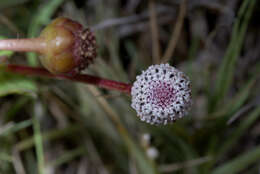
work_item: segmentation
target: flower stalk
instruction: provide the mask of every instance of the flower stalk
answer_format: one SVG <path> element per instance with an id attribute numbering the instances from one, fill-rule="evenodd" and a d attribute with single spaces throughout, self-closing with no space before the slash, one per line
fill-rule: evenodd
<path id="1" fill-rule="evenodd" d="M 8 72 L 16 73 L 25 75 L 36 76 L 42 76 L 50 78 L 61 79 L 65 79 L 73 81 L 80 82 L 88 84 L 95 85 L 98 87 L 103 88 L 110 90 L 114 90 L 128 94 L 130 94 L 132 85 L 116 81 L 106 79 L 95 76 L 84 74 L 78 74 L 74 76 L 72 76 L 64 74 L 53 74 L 43 68 L 27 67 L 29 66 L 14 65 L 10 64 L 5 66 L 4 70 Z"/>
<path id="2" fill-rule="evenodd" d="M 89 28 L 85 28 L 79 23 L 70 19 L 62 17 L 59 17 L 46 26 L 40 34 L 39 37 L 34 38 L 14 39 L 8 39 L 0 40 L 0 50 L 8 50 L 24 52 L 35 52 L 39 54 L 39 57 L 42 64 L 47 70 L 54 74 L 68 74 L 72 75 L 80 73 L 80 71 L 88 67 L 88 65 L 92 64 L 97 55 L 96 50 L 96 39 L 94 34 Z"/>
<path id="3" fill-rule="evenodd" d="M 43 53 L 46 47 L 46 42 L 45 44 L 44 39 L 40 38 L 33 38 L 29 39 L 8 39 L 0 40 L 0 50 L 9 50 L 13 51 L 28 52 L 32 52 Z"/>

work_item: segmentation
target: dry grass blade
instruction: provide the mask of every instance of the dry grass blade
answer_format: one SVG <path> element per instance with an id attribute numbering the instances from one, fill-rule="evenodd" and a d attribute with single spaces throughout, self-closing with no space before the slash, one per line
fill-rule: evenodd
<path id="1" fill-rule="evenodd" d="M 196 159 L 188 161 L 182 163 L 178 163 L 166 165 L 162 165 L 159 167 L 159 171 L 164 172 L 162 173 L 167 173 L 172 172 L 185 168 L 193 167 L 198 165 L 202 164 L 211 160 L 211 157 L 204 157 L 202 158 Z"/>
<path id="2" fill-rule="evenodd" d="M 20 154 L 16 147 L 13 149 L 12 155 L 13 159 L 13 163 L 14 169 L 17 174 L 26 174 L 22 161 L 22 160 L 20 156 Z"/>
<path id="3" fill-rule="evenodd" d="M 235 113 L 234 116 L 233 116 L 227 121 L 227 125 L 229 125 L 233 123 L 235 121 L 246 112 L 256 104 L 252 103 L 249 103 L 251 104 L 248 104 L 240 109 L 240 110 Z"/>
<path id="4" fill-rule="evenodd" d="M 106 112 L 110 118 L 115 124 L 120 131 L 123 131 L 119 133 L 121 133 L 126 131 L 122 125 L 121 124 L 118 116 L 117 115 L 109 105 L 105 98 L 100 96 L 101 95 L 97 88 L 89 85 L 87 86 L 91 93 L 95 96 L 99 96 L 101 97 L 96 98 L 96 99 L 100 104 L 102 107 Z"/>
<path id="5" fill-rule="evenodd" d="M 81 159 L 79 163 L 78 169 L 77 170 L 77 174 L 86 174 L 88 170 L 89 166 L 89 163 L 88 158 L 85 157 Z"/>
<path id="6" fill-rule="evenodd" d="M 18 29 L 20 28 L 17 28 L 15 24 L 5 16 L 0 14 L 0 23 L 4 24 L 5 25 L 13 32 L 19 34 L 23 36 L 23 33 Z"/>
<path id="7" fill-rule="evenodd" d="M 106 168 L 102 160 L 99 155 L 97 150 L 91 138 L 91 136 L 90 138 L 88 134 L 87 136 L 87 140 L 85 140 L 85 145 L 88 152 L 89 156 L 91 156 L 92 160 L 93 160 L 98 172 L 98 173 L 103 174 L 109 174 L 109 172 Z"/>
<path id="8" fill-rule="evenodd" d="M 124 25 L 139 23 L 142 21 L 147 21 L 150 15 L 149 12 L 149 10 L 145 10 L 145 11 L 139 14 L 136 14 L 124 17 L 117 17 L 115 18 L 107 19 L 93 26 L 92 25 L 92 29 L 96 31 L 98 30 L 102 30 L 110 28 L 119 26 L 124 27 Z M 172 15 L 173 13 L 173 8 L 172 8 L 168 6 L 158 6 L 160 7 L 155 7 L 155 12 L 159 22 L 159 17 L 166 14 L 168 15 Z"/>
<path id="9" fill-rule="evenodd" d="M 164 55 L 163 54 L 162 61 L 160 61 L 164 63 L 168 62 L 173 55 L 179 38 L 184 21 L 184 19 L 186 12 L 186 0 L 183 0 L 180 7 L 180 10 L 175 27 L 174 26 L 172 34 L 167 48 Z"/>
<path id="10" fill-rule="evenodd" d="M 45 163 L 44 156 L 43 143 L 41 130 L 40 125 L 40 121 L 37 119 L 42 117 L 44 113 L 42 106 L 40 102 L 36 102 L 34 105 L 33 122 L 33 127 L 34 135 L 33 135 L 35 146 L 37 162 L 37 165 L 39 174 L 43 174 L 45 173 L 44 170 Z"/>
<path id="11" fill-rule="evenodd" d="M 101 107 L 107 114 L 113 122 L 115 126 L 125 143 L 129 151 L 133 156 L 137 162 L 140 173 L 158 174 L 156 173 L 158 173 L 156 168 L 154 164 L 150 161 L 140 148 L 135 143 L 132 139 L 127 130 L 121 122 L 119 118 L 119 116 L 113 108 L 111 108 L 108 102 L 105 98 L 101 97 L 97 98 L 96 99 Z M 100 92 L 96 87 L 88 85 L 87 87 L 94 96 L 100 95 Z"/>
<path id="12" fill-rule="evenodd" d="M 150 0 L 149 2 L 150 16 L 150 24 L 152 40 L 152 50 L 153 62 L 154 64 L 158 64 L 160 61 L 161 54 L 160 52 L 161 48 L 160 50 L 159 36 L 159 32 L 158 25 L 157 21 L 155 8 L 155 4 L 154 0 Z"/>
<path id="13" fill-rule="evenodd" d="M 2 135 L 9 130 L 14 126 L 14 123 L 12 122 L 10 122 L 2 126 L 1 124 L 0 131 L 0 137 Z"/>

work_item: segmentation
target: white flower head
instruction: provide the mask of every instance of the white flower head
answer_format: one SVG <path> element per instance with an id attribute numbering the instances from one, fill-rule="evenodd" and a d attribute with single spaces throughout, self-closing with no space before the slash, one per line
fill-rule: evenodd
<path id="1" fill-rule="evenodd" d="M 159 65 L 153 65 L 149 67 L 146 71 L 143 71 L 141 75 L 137 76 L 135 81 L 131 90 L 132 100 L 131 106 L 137 111 L 137 115 L 139 116 L 141 120 L 151 124 L 165 124 L 173 122 L 182 117 L 186 115 L 191 107 L 192 102 L 191 95 L 191 89 L 190 82 L 187 76 L 182 72 L 173 67 L 168 64 L 161 64 Z"/>

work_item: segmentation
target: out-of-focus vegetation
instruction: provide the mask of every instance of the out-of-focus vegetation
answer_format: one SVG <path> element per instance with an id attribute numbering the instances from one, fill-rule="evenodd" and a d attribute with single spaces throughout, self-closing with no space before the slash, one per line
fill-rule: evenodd
<path id="1" fill-rule="evenodd" d="M 61 173 L 74 174 L 97 173 L 104 174 L 123 173 L 136 174 L 174 173 L 209 174 L 232 174 L 236 173 L 255 174 L 260 172 L 260 105 L 259 75 L 260 71 L 260 4 L 258 0 L 152 0 L 148 1 L 134 0 L 118 1 L 114 0 L 0 0 L 0 38 L 20 38 L 37 36 L 43 27 L 57 16 L 65 16 L 78 21 L 84 25 L 89 26 L 95 31 L 98 43 L 98 59 L 84 72 L 107 78 L 127 82 L 133 82 L 138 74 L 152 64 L 165 61 L 187 73 L 192 81 L 193 93 L 193 108 L 189 115 L 176 123 L 165 126 L 153 126 L 140 122 L 130 105 L 131 97 L 112 91 L 107 91 L 83 84 L 67 81 L 52 80 L 39 77 L 26 77 L 0 71 L 0 174 L 7 174 L 57 174 Z M 0 51 L 0 61 L 35 66 L 40 66 L 37 60 L 37 55 L 31 53 L 27 54 L 15 53 L 8 51 Z"/>

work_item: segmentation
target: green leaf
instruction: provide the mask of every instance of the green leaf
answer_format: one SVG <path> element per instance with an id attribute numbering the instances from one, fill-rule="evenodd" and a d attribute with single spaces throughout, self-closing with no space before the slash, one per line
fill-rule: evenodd
<path id="1" fill-rule="evenodd" d="M 232 37 L 224 57 L 223 62 L 220 67 L 217 76 L 215 93 L 211 100 L 210 110 L 213 111 L 216 109 L 217 103 L 218 105 L 221 100 L 223 100 L 228 91 L 229 90 L 232 83 L 235 70 L 235 67 L 237 60 L 242 48 L 244 39 L 248 24 L 252 14 L 254 8 L 255 0 L 245 0 L 240 8 L 238 15 L 238 17 L 234 25 L 232 33 Z"/>
<path id="2" fill-rule="evenodd" d="M 42 138 L 43 142 L 47 141 L 51 141 L 59 138 L 67 136 L 67 137 L 71 137 L 71 135 L 76 134 L 81 130 L 82 130 L 82 125 L 81 127 L 78 123 L 77 125 L 70 125 L 67 127 L 63 129 L 57 129 L 51 130 L 47 132 L 43 132 L 42 134 Z M 35 145 L 34 137 L 30 137 L 28 138 L 23 140 L 17 144 L 17 150 L 22 151 L 30 148 Z"/>
<path id="3" fill-rule="evenodd" d="M 8 154 L 0 152 L 0 161 L 6 161 L 11 163 L 12 161 L 12 156 Z"/>
<path id="4" fill-rule="evenodd" d="M 48 163 L 47 165 L 52 167 L 56 167 L 69 162 L 77 157 L 81 156 L 86 154 L 87 152 L 86 148 L 82 146 L 83 147 L 79 147 L 70 151 L 64 153 L 59 157 L 58 157 L 54 160 Z"/>
<path id="5" fill-rule="evenodd" d="M 242 88 L 232 100 L 229 110 L 227 113 L 227 115 L 230 115 L 238 110 L 245 102 L 248 98 L 250 94 L 250 92 L 252 88 L 253 87 L 256 80 L 254 77 L 253 79 L 249 80 L 247 84 Z"/>
<path id="6" fill-rule="evenodd" d="M 219 117 L 226 116 L 226 120 L 227 119 L 233 115 L 245 102 L 248 98 L 256 80 L 256 77 L 254 77 L 248 81 L 237 93 L 228 104 L 222 107 L 222 109 L 212 114 L 211 118 L 214 117 Z"/>
<path id="7" fill-rule="evenodd" d="M 26 120 L 19 123 L 15 123 L 11 122 L 10 125 L 10 127 L 9 127 L 0 133 L 0 136 L 6 136 L 14 133 L 21 130 L 26 128 L 32 125 L 32 120 L 28 119 L 30 120 Z"/>
<path id="8" fill-rule="evenodd" d="M 28 1 L 29 0 L 1 0 L 0 3 L 0 9 L 2 9 L 13 6 L 17 5 L 22 4 Z"/>
<path id="9" fill-rule="evenodd" d="M 232 148 L 233 146 L 243 134 L 245 134 L 247 129 L 259 118 L 260 114 L 260 107 L 258 107 L 248 115 L 240 124 L 232 133 L 229 137 L 230 137 L 221 147 L 218 154 L 219 156 L 223 156 L 226 152 Z"/>
<path id="10" fill-rule="evenodd" d="M 248 152 L 246 152 L 242 155 L 228 162 L 226 162 L 222 165 L 218 167 L 214 170 L 213 170 L 212 174 L 234 174 L 239 172 L 247 168 L 247 167 L 255 162 L 258 162 L 260 159 L 260 146 L 258 146 L 252 150 Z"/>
<path id="11" fill-rule="evenodd" d="M 0 56 L 11 57 L 12 56 L 14 52 L 12 51 L 3 50 L 1 51 L 0 52 Z"/>
<path id="12" fill-rule="evenodd" d="M 0 80 L 0 97 L 5 96 L 11 94 L 19 94 L 30 95 L 34 95 L 37 91 L 37 87 L 35 83 L 31 80 L 20 78 L 16 78 L 12 79 L 6 79 Z"/>

